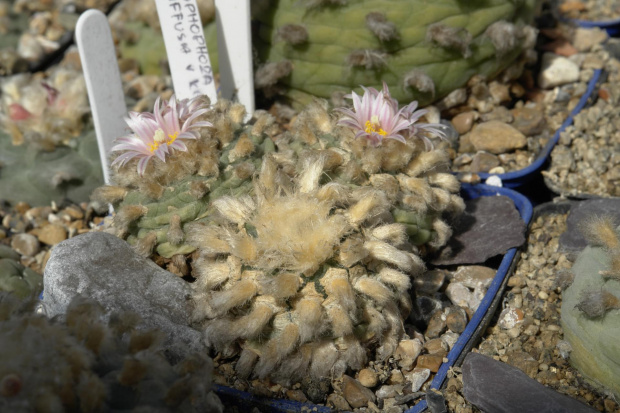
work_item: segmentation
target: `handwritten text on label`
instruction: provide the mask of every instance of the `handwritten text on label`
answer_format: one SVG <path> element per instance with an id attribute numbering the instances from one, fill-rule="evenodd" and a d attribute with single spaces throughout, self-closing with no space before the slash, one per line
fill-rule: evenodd
<path id="1" fill-rule="evenodd" d="M 178 98 L 182 99 L 204 94 L 208 95 L 213 103 L 216 99 L 216 92 L 213 73 L 204 36 L 198 8 L 195 0 L 156 0 L 156 5 L 163 34 L 175 92 Z"/>

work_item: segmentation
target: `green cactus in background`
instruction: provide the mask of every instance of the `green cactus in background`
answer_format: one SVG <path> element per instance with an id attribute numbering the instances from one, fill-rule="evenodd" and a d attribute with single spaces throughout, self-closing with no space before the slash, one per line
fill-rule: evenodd
<path id="1" fill-rule="evenodd" d="M 574 276 L 574 282 L 562 295 L 562 326 L 565 338 L 571 345 L 570 361 L 584 376 L 594 383 L 612 391 L 616 398 L 620 397 L 620 348 L 617 343 L 620 333 L 620 235 L 614 221 L 608 218 L 592 220 L 586 227 L 587 237 L 592 245 L 587 247 L 579 256 L 572 269 Z"/>
<path id="2" fill-rule="evenodd" d="M 9 247 L 4 245 L 0 245 L 0 292 L 10 292 L 21 298 L 27 298 L 38 294 L 42 291 L 43 285 L 43 280 L 41 275 L 30 269 L 22 265 L 19 261 L 20 255 Z"/>
<path id="3" fill-rule="evenodd" d="M 22 301 L 10 294 L 0 292 L 0 411 L 67 411 L 100 412 L 110 411 L 205 412 L 223 412 L 223 405 L 211 390 L 213 362 L 204 355 L 194 354 L 172 366 L 163 355 L 161 333 L 155 330 L 138 329 L 140 318 L 132 313 L 111 314 L 109 322 L 103 322 L 104 313 L 99 305 L 80 298 L 75 298 L 69 306 L 64 320 L 51 320 L 33 311 L 34 301 Z"/>
<path id="4" fill-rule="evenodd" d="M 115 170 L 112 178 L 116 185 L 101 187 L 92 194 L 96 201 L 113 203 L 116 213 L 101 229 L 125 238 L 147 257 L 156 251 L 155 260 L 178 275 L 194 277 L 194 320 L 197 327 L 204 329 L 207 342 L 226 355 L 241 351 L 236 367 L 240 376 L 256 375 L 286 382 L 309 372 L 318 377 L 362 367 L 372 349 L 381 360 L 391 356 L 404 335 L 403 320 L 412 308 L 408 292 L 411 277 L 425 269 L 421 256 L 430 249 L 444 245 L 451 232 L 444 219 L 464 209 L 457 179 L 448 172 L 448 160 L 444 150 L 425 150 L 424 141 L 413 136 L 430 125 L 419 124 L 408 140 L 400 136 L 380 142 L 394 130 L 378 116 L 371 117 L 365 131 L 380 140 L 378 145 L 354 134 L 352 128 L 336 125 L 336 117 L 328 112 L 326 101 L 316 102 L 298 115 L 288 131 L 281 130 L 267 112 L 258 112 L 250 123 L 243 124 L 244 108 L 221 100 L 203 118 L 214 126 L 200 128 L 200 137 L 183 141 L 187 151 L 165 152 L 165 164 L 153 152 L 176 142 L 177 133 L 151 122 L 184 111 L 176 109 L 193 105 L 172 103 L 157 116 L 134 117 L 136 138 L 123 138 L 121 147 L 132 159 Z M 372 95 L 389 111 L 397 106 L 386 91 Z M 403 111 L 393 114 L 398 122 L 413 123 Z M 141 122 L 156 132 L 138 137 Z M 421 111 L 411 115 L 416 121 Z"/>
<path id="5" fill-rule="evenodd" d="M 264 89 L 268 93 L 283 93 L 297 103 L 306 103 L 311 95 L 326 98 L 336 97 L 362 85 L 379 87 L 384 80 L 398 101 L 416 100 L 425 105 L 464 85 L 475 74 L 492 77 L 513 63 L 523 50 L 534 46 L 537 31 L 526 25 L 532 22 L 538 0 L 495 0 L 483 1 L 443 0 L 430 2 L 425 0 L 354 0 L 346 1 L 314 0 L 310 1 L 288 0 L 271 1 L 266 0 L 253 3 L 253 17 L 260 23 L 253 39 L 257 52 L 256 87 Z"/>
<path id="6" fill-rule="evenodd" d="M 26 202 L 31 205 L 48 205 L 53 201 L 60 203 L 65 200 L 76 203 L 86 201 L 94 189 L 103 183 L 103 176 L 97 144 L 94 131 L 91 130 L 79 138 L 71 142 L 71 146 L 58 146 L 53 151 L 48 151 L 40 147 L 35 143 L 27 143 L 17 146 L 13 145 L 10 137 L 0 131 L 0 199 L 14 203 L 21 201 Z"/>

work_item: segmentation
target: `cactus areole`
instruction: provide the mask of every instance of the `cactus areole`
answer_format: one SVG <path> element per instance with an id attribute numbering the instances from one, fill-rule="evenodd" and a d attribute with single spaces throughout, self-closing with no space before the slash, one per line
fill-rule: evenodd
<path id="1" fill-rule="evenodd" d="M 293 101 L 302 104 L 307 103 L 312 95 L 327 98 L 336 97 L 364 85 L 380 88 L 382 81 L 386 81 L 394 97 L 400 101 L 416 100 L 425 105 L 464 85 L 475 74 L 491 78 L 513 63 L 524 50 L 534 46 L 537 31 L 527 25 L 532 22 L 538 4 L 538 0 L 492 0 L 486 1 L 440 0 L 436 1 L 418 0 L 354 0 L 342 1 L 320 0 L 286 0 L 272 1 L 264 0 L 252 4 L 257 30 L 254 36 L 258 67 L 255 74 L 255 86 L 268 94 L 283 93 Z"/>
<path id="2" fill-rule="evenodd" d="M 157 260 L 177 275 L 193 277 L 194 324 L 204 331 L 207 343 L 227 355 L 238 354 L 237 372 L 240 377 L 257 376 L 290 383 L 308 373 L 318 377 L 362 368 L 369 357 L 387 359 L 405 336 L 403 322 L 411 308 L 410 280 L 424 270 L 423 254 L 444 245 L 451 232 L 445 219 L 464 210 L 464 203 L 458 195 L 459 183 L 448 170 L 448 158 L 444 151 L 427 147 L 428 134 L 441 134 L 439 126 L 417 122 L 423 113 L 414 103 L 401 108 L 386 86 L 381 90 L 365 87 L 363 96 L 351 95 L 355 107 L 328 113 L 326 101 L 316 101 L 297 116 L 287 132 L 274 124 L 275 118 L 260 110 L 249 123 L 243 123 L 244 107 L 221 100 L 207 112 L 194 102 L 172 100 L 156 106 L 157 115 L 134 114 L 129 120 L 136 134 L 123 138 L 115 154 L 114 186 L 102 186 L 92 195 L 97 201 L 114 203 L 116 213 L 103 228 L 127 240 L 145 257 L 155 253 Z M 185 139 L 182 148 L 169 146 L 158 156 L 138 142 L 139 151 L 123 144 L 139 138 L 146 145 L 155 143 L 158 131 L 178 130 L 185 117 L 170 115 L 180 106 L 200 111 L 200 115 L 185 114 L 193 123 L 194 139 Z M 147 134 L 135 120 L 139 117 L 153 122 Z M 160 123 L 174 120 L 179 124 L 161 128 Z M 169 143 L 163 138 L 158 149 Z"/>

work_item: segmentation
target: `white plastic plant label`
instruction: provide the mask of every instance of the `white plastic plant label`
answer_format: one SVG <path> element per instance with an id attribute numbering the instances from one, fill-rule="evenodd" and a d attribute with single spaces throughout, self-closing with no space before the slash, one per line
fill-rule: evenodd
<path id="1" fill-rule="evenodd" d="M 108 155 L 115 139 L 126 134 L 126 124 L 124 120 L 126 109 L 120 74 L 110 28 L 107 18 L 103 13 L 92 8 L 82 14 L 77 23 L 75 36 L 81 60 L 97 137 L 105 182 L 110 184 L 110 177 L 108 161 Z"/>
<path id="2" fill-rule="evenodd" d="M 221 88 L 221 96 L 226 99 L 238 101 L 246 107 L 247 116 L 251 117 L 255 109 L 252 55 L 252 43 L 250 21 L 250 0 L 215 0 L 216 13 L 219 72 Z"/>
<path id="3" fill-rule="evenodd" d="M 164 40 L 173 83 L 176 96 L 180 99 L 190 98 L 205 94 L 209 97 L 212 103 L 216 102 L 217 96 L 213 72 L 209 57 L 198 7 L 195 0 L 156 0 L 156 5 Z"/>

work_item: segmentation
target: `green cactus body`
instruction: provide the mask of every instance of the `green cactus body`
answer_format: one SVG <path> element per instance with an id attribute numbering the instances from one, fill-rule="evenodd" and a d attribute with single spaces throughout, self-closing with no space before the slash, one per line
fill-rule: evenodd
<path id="1" fill-rule="evenodd" d="M 618 339 L 620 335 L 620 283 L 620 274 L 616 274 L 614 280 L 605 276 L 607 270 L 613 266 L 614 252 L 605 248 L 588 246 L 579 256 L 572 269 L 575 276 L 573 284 L 562 294 L 562 325 L 564 337 L 571 345 L 570 361 L 585 377 L 598 386 L 602 386 L 613 392 L 616 398 L 620 396 L 620 347 Z M 620 250 L 615 250 L 616 267 L 620 262 Z"/>
<path id="2" fill-rule="evenodd" d="M 34 271 L 22 265 L 19 261 L 20 255 L 9 247 L 4 245 L 0 245 L 0 292 L 10 292 L 21 298 L 25 298 L 33 296 L 41 292 L 43 287 L 43 281 L 42 276 L 38 274 Z"/>
<path id="3" fill-rule="evenodd" d="M 454 0 L 446 0 L 430 2 L 423 0 L 351 0 L 338 5 L 323 1 L 309 7 L 299 0 L 260 1 L 253 8 L 253 17 L 261 23 L 253 41 L 258 53 L 258 64 L 266 65 L 287 62 L 292 71 L 280 66 L 274 66 L 273 70 L 257 71 L 256 80 L 257 87 L 273 88 L 275 81 L 286 88 L 284 93 L 295 102 L 305 104 L 312 95 L 330 99 L 334 93 L 344 94 L 363 85 L 380 88 L 382 81 L 386 81 L 394 97 L 400 101 L 418 100 L 423 106 L 464 85 L 475 74 L 492 77 L 516 60 L 525 45 L 532 48 L 536 32 L 524 28 L 533 18 L 537 0 L 494 0 L 482 2 Z M 305 39 L 296 35 L 297 31 L 306 31 Z M 511 32 L 498 34 L 503 29 Z"/>
<path id="4" fill-rule="evenodd" d="M 187 141 L 188 152 L 176 152 L 163 163 L 153 156 L 142 177 L 137 174 L 135 160 L 116 170 L 112 179 L 118 186 L 103 187 L 94 192 L 94 199 L 115 204 L 116 214 L 102 229 L 128 239 L 145 256 L 156 250 L 170 270 L 174 265 L 177 274 L 194 277 L 194 323 L 205 331 L 206 340 L 218 350 L 228 355 L 240 352 L 237 370 L 241 376 L 255 375 L 288 382 L 309 372 L 318 377 L 352 368 L 360 369 L 372 350 L 383 360 L 391 355 L 404 335 L 403 320 L 412 307 L 408 291 L 413 277 L 425 268 L 420 255 L 445 243 L 451 232 L 444 218 L 459 212 L 465 207 L 458 194 L 459 182 L 448 171 L 447 155 L 441 150 L 424 151 L 422 142 L 413 138 L 404 143 L 389 138 L 379 147 L 371 147 L 365 139 L 355 138 L 352 129 L 336 126 L 325 102 L 317 102 L 298 115 L 289 131 L 282 133 L 267 113 L 258 114 L 252 123 L 243 125 L 240 107 L 221 101 L 205 116 L 215 127 L 201 129 L 201 139 Z"/>
<path id="5" fill-rule="evenodd" d="M 11 138 L 0 131 L 0 196 L 3 200 L 11 202 L 23 201 L 33 205 L 48 205 L 53 201 L 59 203 L 66 199 L 76 203 L 86 201 L 92 191 L 103 183 L 103 177 L 97 144 L 93 130 L 72 142 L 72 146 L 59 146 L 50 151 L 44 150 L 31 143 L 25 143 L 19 146 L 14 146 L 11 142 Z"/>

